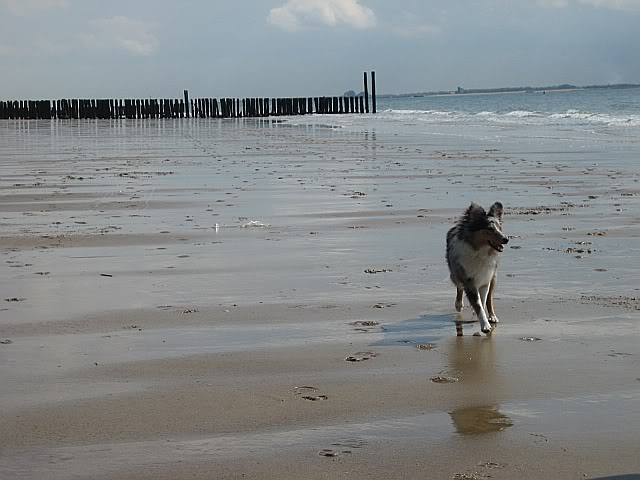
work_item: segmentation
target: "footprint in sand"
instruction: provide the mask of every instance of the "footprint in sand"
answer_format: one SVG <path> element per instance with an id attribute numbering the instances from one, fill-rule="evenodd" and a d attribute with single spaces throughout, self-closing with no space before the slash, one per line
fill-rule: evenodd
<path id="1" fill-rule="evenodd" d="M 358 352 L 354 354 L 354 355 L 346 357 L 345 360 L 349 362 L 359 362 L 363 361 L 368 360 L 377 356 L 378 356 L 378 354 L 374 352 Z"/>
<path id="2" fill-rule="evenodd" d="M 362 333 L 370 333 L 375 331 L 384 330 L 384 327 L 380 326 L 379 322 L 371 320 L 365 320 L 359 321 L 352 322 L 348 325 L 355 326 L 354 331 Z"/>
<path id="3" fill-rule="evenodd" d="M 309 401 L 319 401 L 328 400 L 328 395 L 316 395 L 319 389 L 317 387 L 309 386 L 297 386 L 293 389 L 295 389 L 295 394 L 299 396 L 303 399 Z"/>
<path id="4" fill-rule="evenodd" d="M 438 375 L 440 376 L 435 376 L 430 379 L 433 383 L 439 383 L 443 384 L 452 383 L 458 382 L 459 379 L 455 377 L 444 376 Z"/>
<path id="5" fill-rule="evenodd" d="M 324 449 L 320 451 L 319 450 L 318 455 L 326 457 L 335 457 L 339 455 L 339 452 L 335 450 L 331 449 Z"/>

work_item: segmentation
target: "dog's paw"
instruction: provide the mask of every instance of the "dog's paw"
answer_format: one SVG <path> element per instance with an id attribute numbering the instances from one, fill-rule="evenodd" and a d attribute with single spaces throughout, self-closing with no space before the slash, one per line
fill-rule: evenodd
<path id="1" fill-rule="evenodd" d="M 493 315 L 489 317 L 489 322 L 492 323 L 499 323 L 499 320 L 497 316 L 495 315 Z"/>
<path id="2" fill-rule="evenodd" d="M 455 305 L 455 310 L 458 312 L 462 312 L 463 308 L 463 302 L 456 302 Z"/>
<path id="3" fill-rule="evenodd" d="M 481 329 L 482 332 L 488 335 L 491 334 L 491 333 L 493 329 L 491 325 L 487 323 L 487 324 L 482 326 Z"/>

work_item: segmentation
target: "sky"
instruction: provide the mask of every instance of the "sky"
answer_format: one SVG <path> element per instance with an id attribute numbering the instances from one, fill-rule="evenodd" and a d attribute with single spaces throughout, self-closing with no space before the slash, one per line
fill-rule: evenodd
<path id="1" fill-rule="evenodd" d="M 567 83 L 579 85 L 618 83 L 640 83 L 640 0 L 207 0 L 0 0 L 0 99 L 115 98 L 180 98 L 184 89 L 189 89 L 191 97 L 300 96 L 339 95 L 350 89 L 361 91 L 363 72 L 376 70 L 378 93 L 401 93 L 508 86 L 543 86 Z"/>

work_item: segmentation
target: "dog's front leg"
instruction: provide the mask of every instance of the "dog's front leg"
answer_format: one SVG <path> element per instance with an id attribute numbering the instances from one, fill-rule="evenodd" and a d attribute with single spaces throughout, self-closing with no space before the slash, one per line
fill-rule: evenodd
<path id="1" fill-rule="evenodd" d="M 464 292 L 463 288 L 457 286 L 457 291 L 455 304 L 455 308 L 457 312 L 462 312 L 463 308 L 463 292 Z"/>
<path id="2" fill-rule="evenodd" d="M 465 290 L 470 303 L 474 310 L 479 320 L 482 332 L 487 334 L 491 332 L 492 328 L 487 318 L 486 312 L 485 312 L 480 293 L 477 289 L 468 286 Z"/>
<path id="3" fill-rule="evenodd" d="M 488 317 L 487 300 L 489 290 L 489 286 L 488 285 L 478 288 L 480 299 L 485 313 Z"/>

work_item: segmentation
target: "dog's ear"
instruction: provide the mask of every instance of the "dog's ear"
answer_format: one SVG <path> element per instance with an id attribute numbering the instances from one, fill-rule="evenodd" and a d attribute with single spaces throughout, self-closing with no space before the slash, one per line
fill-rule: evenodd
<path id="1" fill-rule="evenodd" d="M 482 216 L 486 215 L 484 208 L 472 202 L 465 212 L 464 215 L 467 221 L 472 221 Z"/>
<path id="2" fill-rule="evenodd" d="M 495 202 L 490 208 L 488 215 L 498 219 L 498 221 L 502 223 L 504 210 L 503 209 L 503 205 L 499 202 Z"/>

